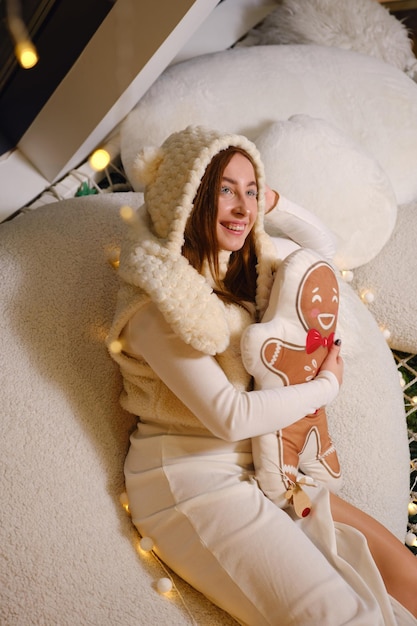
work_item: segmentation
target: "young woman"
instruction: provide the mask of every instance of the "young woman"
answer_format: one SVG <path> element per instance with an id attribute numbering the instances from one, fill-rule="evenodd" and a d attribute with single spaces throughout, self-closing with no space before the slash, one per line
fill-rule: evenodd
<path id="1" fill-rule="evenodd" d="M 121 405 L 139 417 L 125 465 L 126 486 L 132 519 L 141 535 L 151 537 L 160 559 L 243 625 L 339 626 L 343 624 L 367 626 L 416 624 L 417 563 L 412 554 L 376 522 L 336 497 L 331 498 L 324 488 L 316 489 L 315 514 L 297 522 L 266 498 L 254 480 L 250 438 L 282 428 L 334 400 L 342 381 L 343 365 L 338 346 L 333 346 L 317 377 L 308 383 L 253 392 L 240 358 L 240 336 L 246 326 L 262 317 L 275 271 L 279 261 L 298 246 L 313 248 L 326 258 L 331 258 L 334 250 L 330 234 L 315 217 L 266 188 L 262 163 L 255 146 L 243 136 L 222 134 L 199 127 L 190 127 L 169 137 L 159 150 L 143 150 L 136 163 L 137 179 L 145 182 L 145 203 L 132 223 L 123 246 L 120 263 L 121 286 L 115 318 L 108 339 L 110 350 L 120 366 L 124 381 Z M 277 247 L 263 229 L 265 211 L 277 229 L 286 234 Z M 111 351 L 117 341 L 121 351 Z"/>

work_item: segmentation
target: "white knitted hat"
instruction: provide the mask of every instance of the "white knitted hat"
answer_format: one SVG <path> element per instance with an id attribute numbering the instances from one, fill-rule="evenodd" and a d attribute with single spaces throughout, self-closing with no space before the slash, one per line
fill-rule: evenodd
<path id="1" fill-rule="evenodd" d="M 171 134 L 160 148 L 144 148 L 135 159 L 132 176 L 136 185 L 144 186 L 145 202 L 157 236 L 168 240 L 167 245 L 178 245 L 182 248 L 185 225 L 193 206 L 193 201 L 204 173 L 212 158 L 221 151 L 231 146 L 243 148 L 251 157 L 255 165 L 259 197 L 258 206 L 261 222 L 263 219 L 265 174 L 259 153 L 255 145 L 244 136 L 220 133 L 200 126 L 189 126 L 185 130 Z"/>
<path id="2" fill-rule="evenodd" d="M 276 262 L 275 248 L 263 228 L 265 185 L 264 169 L 256 146 L 244 136 L 222 133 L 199 126 L 189 126 L 185 130 L 174 133 L 158 148 L 143 148 L 136 158 L 133 170 L 134 182 L 144 187 L 145 204 L 138 212 L 127 241 L 123 247 L 120 262 L 120 274 L 126 282 L 141 287 L 154 301 L 176 333 L 199 350 L 212 354 L 223 351 L 227 347 L 229 331 L 224 315 L 224 306 L 207 282 L 188 262 L 181 254 L 184 241 L 185 226 L 193 207 L 193 201 L 205 171 L 214 156 L 230 146 L 240 147 L 248 153 L 254 162 L 258 186 L 258 213 L 254 228 L 255 245 L 258 261 L 257 307 L 262 311 L 266 306 Z M 208 323 L 209 317 L 214 323 Z"/>

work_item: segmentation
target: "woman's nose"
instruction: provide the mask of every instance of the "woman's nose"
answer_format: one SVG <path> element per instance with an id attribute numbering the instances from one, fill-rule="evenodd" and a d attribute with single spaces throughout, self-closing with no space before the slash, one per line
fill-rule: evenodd
<path id="1" fill-rule="evenodd" d="M 246 215 L 250 213 L 250 209 L 248 205 L 249 204 L 248 199 L 244 196 L 240 196 L 240 194 L 237 198 L 237 201 L 234 208 L 235 213 L 241 215 Z"/>

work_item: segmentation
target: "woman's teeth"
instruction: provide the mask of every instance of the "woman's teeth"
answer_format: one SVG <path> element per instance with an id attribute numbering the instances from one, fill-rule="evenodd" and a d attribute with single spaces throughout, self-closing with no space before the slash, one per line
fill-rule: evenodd
<path id="1" fill-rule="evenodd" d="M 225 224 L 225 227 L 230 230 L 238 232 L 243 232 L 245 228 L 245 225 L 243 224 Z"/>

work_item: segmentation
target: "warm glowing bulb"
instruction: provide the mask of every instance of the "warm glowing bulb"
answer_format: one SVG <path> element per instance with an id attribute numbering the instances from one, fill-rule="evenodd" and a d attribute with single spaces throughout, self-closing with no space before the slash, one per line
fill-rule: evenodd
<path id="1" fill-rule="evenodd" d="M 111 342 L 109 346 L 109 350 L 114 354 L 120 354 L 122 351 L 122 345 L 121 341 L 117 340 L 115 340 Z"/>
<path id="2" fill-rule="evenodd" d="M 35 66 L 39 59 L 37 52 L 35 47 L 30 40 L 25 40 L 16 44 L 15 51 L 16 56 L 21 66 L 25 69 L 29 69 Z"/>
<path id="3" fill-rule="evenodd" d="M 410 502 L 408 505 L 408 512 L 409 516 L 413 516 L 417 515 L 417 503 L 415 502 Z"/>
<path id="4" fill-rule="evenodd" d="M 342 270 L 341 274 L 344 281 L 348 283 L 352 282 L 354 275 L 352 271 L 350 270 Z"/>
<path id="5" fill-rule="evenodd" d="M 411 399 L 412 406 L 413 404 L 414 406 L 417 405 L 417 396 L 413 396 Z"/>
<path id="6" fill-rule="evenodd" d="M 157 588 L 158 592 L 163 594 L 167 593 L 171 591 L 173 586 L 172 582 L 169 578 L 163 577 L 164 578 L 160 578 L 157 582 Z"/>
<path id="7" fill-rule="evenodd" d="M 110 155 L 108 151 L 104 149 L 97 149 L 92 154 L 89 159 L 89 163 L 92 168 L 97 171 L 104 170 L 109 164 L 111 159 Z"/>
<path id="8" fill-rule="evenodd" d="M 128 497 L 126 492 L 124 492 L 120 495 L 119 499 L 122 506 L 125 510 L 127 512 L 129 512 L 129 504 Z"/>
<path id="9" fill-rule="evenodd" d="M 383 336 L 386 340 L 389 340 L 391 336 L 391 333 L 388 328 L 383 325 L 382 324 L 379 328 Z"/>
<path id="10" fill-rule="evenodd" d="M 125 205 L 120 208 L 120 214 L 123 220 L 127 222 L 131 221 L 132 220 L 134 216 L 134 212 L 132 208 L 127 205 Z"/>
<path id="11" fill-rule="evenodd" d="M 153 540 L 149 537 L 145 537 L 140 538 L 139 545 L 140 547 L 143 551 L 148 552 L 152 551 L 154 546 Z"/>
<path id="12" fill-rule="evenodd" d="M 119 268 L 120 262 L 119 258 L 120 254 L 120 250 L 117 249 L 113 249 L 108 252 L 108 260 L 111 266 L 115 269 Z"/>
<path id="13" fill-rule="evenodd" d="M 406 545 L 410 547 L 417 547 L 417 538 L 415 534 L 413 532 L 409 531 L 410 532 L 407 532 L 405 540 Z"/>
<path id="14" fill-rule="evenodd" d="M 375 297 L 372 291 L 368 289 L 364 289 L 361 293 L 360 296 L 363 301 L 368 304 L 372 303 L 373 302 Z"/>

